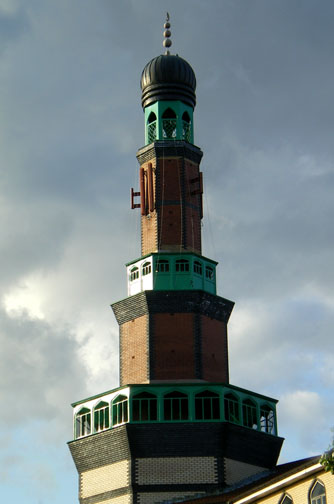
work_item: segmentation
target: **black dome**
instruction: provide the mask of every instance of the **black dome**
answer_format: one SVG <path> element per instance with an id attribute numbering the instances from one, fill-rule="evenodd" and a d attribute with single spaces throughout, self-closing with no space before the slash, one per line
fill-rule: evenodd
<path id="1" fill-rule="evenodd" d="M 144 108 L 159 100 L 180 100 L 194 108 L 196 103 L 195 88 L 196 90 L 196 79 L 194 71 L 188 62 L 176 55 L 161 55 L 148 62 L 143 70 L 141 78 L 142 100 L 142 106 Z"/>

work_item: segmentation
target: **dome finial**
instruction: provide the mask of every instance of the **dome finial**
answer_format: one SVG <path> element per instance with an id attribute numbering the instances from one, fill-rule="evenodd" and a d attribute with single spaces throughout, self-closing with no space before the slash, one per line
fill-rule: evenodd
<path id="1" fill-rule="evenodd" d="M 168 49 L 172 44 L 172 42 L 169 37 L 171 36 L 170 26 L 171 26 L 169 22 L 170 17 L 168 11 L 166 14 L 166 21 L 164 24 L 164 30 L 163 34 L 165 38 L 163 41 L 163 46 L 167 48 L 165 52 L 166 55 L 169 55 L 170 53 Z"/>

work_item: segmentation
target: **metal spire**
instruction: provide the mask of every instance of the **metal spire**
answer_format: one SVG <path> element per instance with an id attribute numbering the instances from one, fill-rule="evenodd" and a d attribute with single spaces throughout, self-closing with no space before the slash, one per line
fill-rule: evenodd
<path id="1" fill-rule="evenodd" d="M 165 38 L 163 41 L 163 45 L 166 49 L 165 54 L 167 55 L 171 54 L 170 53 L 168 49 L 172 44 L 172 42 L 169 37 L 171 36 L 170 26 L 171 26 L 169 22 L 170 16 L 169 18 L 169 14 L 167 11 L 166 17 L 166 21 L 164 24 L 164 30 L 163 34 Z"/>

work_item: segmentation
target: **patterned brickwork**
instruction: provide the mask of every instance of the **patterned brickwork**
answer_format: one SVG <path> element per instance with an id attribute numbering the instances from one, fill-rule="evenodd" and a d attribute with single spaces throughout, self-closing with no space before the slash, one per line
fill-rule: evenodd
<path id="1" fill-rule="evenodd" d="M 111 464 L 87 471 L 80 474 L 80 487 L 79 494 L 81 498 L 89 497 L 128 486 L 130 483 L 130 461 L 125 460 L 112 464 Z"/>
<path id="2" fill-rule="evenodd" d="M 131 493 L 126 495 L 123 495 L 118 497 L 110 498 L 112 499 L 101 500 L 95 503 L 98 504 L 132 504 L 133 501 Z"/>
<path id="3" fill-rule="evenodd" d="M 140 383 L 147 383 L 149 376 L 149 359 L 148 336 L 148 316 L 144 315 L 123 324 L 120 328 L 120 385 Z"/>
<path id="4" fill-rule="evenodd" d="M 225 459 L 225 481 L 227 485 L 231 485 L 241 480 L 257 473 L 262 472 L 265 468 L 258 466 L 226 458 Z"/>
<path id="5" fill-rule="evenodd" d="M 235 303 L 226 299 L 200 290 L 186 291 L 179 291 L 145 291 L 115 303 L 112 306 L 115 316 L 119 325 L 123 323 L 148 313 L 198 313 L 217 320 L 221 320 L 227 323 Z"/>
<path id="6" fill-rule="evenodd" d="M 137 159 L 140 166 L 146 162 L 151 161 L 155 158 L 159 158 L 173 156 L 183 157 L 188 160 L 192 161 L 199 165 L 203 154 L 201 150 L 197 147 L 193 145 L 183 141 L 158 141 L 153 144 L 151 144 L 140 149 L 137 153 Z"/>
<path id="7" fill-rule="evenodd" d="M 138 459 L 135 461 L 136 473 L 136 483 L 140 485 L 185 484 L 210 484 L 217 483 L 218 479 L 217 472 L 217 465 L 214 457 L 166 457 L 162 458 L 152 458 Z"/>
<path id="8" fill-rule="evenodd" d="M 69 443 L 69 447 L 78 472 L 80 473 L 127 459 L 130 459 L 130 451 L 126 429 L 126 425 L 111 429 L 95 435 L 73 441 Z"/>
<path id="9" fill-rule="evenodd" d="M 213 382 L 215 381 L 229 383 L 228 358 L 227 327 L 223 321 L 213 319 L 203 315 L 201 316 L 202 352 L 202 379 Z"/>
<path id="10" fill-rule="evenodd" d="M 162 502 L 166 502 L 174 500 L 179 500 L 184 497 L 190 498 L 196 495 L 197 496 L 204 495 L 204 492 L 189 492 L 183 491 L 185 492 L 142 492 L 138 494 L 137 501 L 138 504 L 154 504 Z"/>

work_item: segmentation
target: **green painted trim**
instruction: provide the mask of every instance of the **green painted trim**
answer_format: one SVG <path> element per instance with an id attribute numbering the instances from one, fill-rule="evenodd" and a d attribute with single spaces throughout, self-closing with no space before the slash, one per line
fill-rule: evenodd
<path id="1" fill-rule="evenodd" d="M 156 141 L 176 141 L 183 140 L 192 144 L 194 143 L 193 112 L 192 108 L 181 101 L 175 100 L 177 101 L 158 101 L 144 109 L 145 125 L 145 145 L 148 145 Z M 175 119 L 164 119 L 163 114 L 168 108 L 172 109 L 175 114 Z M 188 132 L 185 130 L 182 117 L 185 112 L 187 113 L 190 119 Z M 168 129 L 168 124 L 164 123 L 165 120 L 170 124 L 171 128 L 175 128 L 171 136 L 166 136 Z M 156 120 L 148 124 L 149 117 L 152 112 L 156 115 Z"/>
<path id="2" fill-rule="evenodd" d="M 180 258 L 189 256 L 193 256 L 211 263 L 214 265 L 220 264 L 216 261 L 205 256 L 198 254 L 194 252 L 151 252 L 136 259 L 126 263 L 125 264 L 126 267 L 139 261 L 152 256 L 152 257 L 157 256 L 180 256 Z"/>

